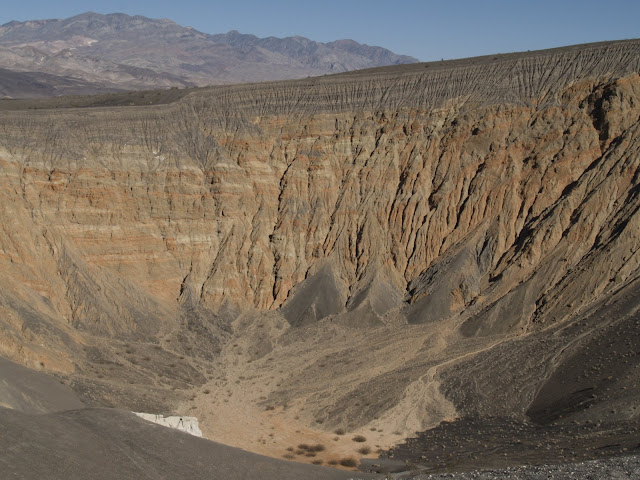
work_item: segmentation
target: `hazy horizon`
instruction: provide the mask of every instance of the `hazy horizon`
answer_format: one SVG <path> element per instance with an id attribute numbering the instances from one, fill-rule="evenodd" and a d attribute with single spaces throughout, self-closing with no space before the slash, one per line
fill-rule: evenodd
<path id="1" fill-rule="evenodd" d="M 465 1 L 456 3 L 405 1 L 390 8 L 388 3 L 377 0 L 341 2 L 333 0 L 314 4 L 280 0 L 266 3 L 253 1 L 227 3 L 186 0 L 177 4 L 169 1 L 131 0 L 88 1 L 73 0 L 54 4 L 40 0 L 25 0 L 0 13 L 0 24 L 16 21 L 66 18 L 90 11 L 103 14 L 120 13 L 157 18 L 166 18 L 208 34 L 225 33 L 233 30 L 262 37 L 287 37 L 299 35 L 320 42 L 328 42 L 347 38 L 365 44 L 387 48 L 397 54 L 410 55 L 422 61 L 458 58 L 508 52 L 543 49 L 569 45 L 640 37 L 640 29 L 636 19 L 640 17 L 640 4 L 626 0 L 615 0 L 607 4 L 607 10 L 603 12 L 601 2 L 589 1 L 554 2 L 547 0 L 529 4 L 494 0 L 482 3 Z"/>

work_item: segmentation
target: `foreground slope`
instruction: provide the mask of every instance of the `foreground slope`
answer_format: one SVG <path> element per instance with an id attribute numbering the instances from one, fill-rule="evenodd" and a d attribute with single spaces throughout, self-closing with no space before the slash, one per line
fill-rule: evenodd
<path id="1" fill-rule="evenodd" d="M 4 478 L 37 479 L 124 479 L 145 478 L 180 479 L 184 478 L 201 479 L 221 478 L 230 479 L 298 479 L 302 478 L 329 479 L 354 478 L 347 473 L 320 467 L 293 464 L 261 456 L 215 443 L 144 421 L 129 412 L 111 409 L 85 408 L 70 388 L 47 376 L 0 359 L 0 399 L 4 400 L 0 408 L 0 423 L 3 433 L 0 437 L 0 466 Z M 360 474 L 358 478 L 370 478 Z"/>
<path id="2" fill-rule="evenodd" d="M 2 151 L 0 353 L 22 364 L 63 374 L 87 404 L 145 411 L 173 411 L 198 416 L 207 437 L 269 455 L 328 461 L 365 454 L 352 435 L 363 435 L 370 452 L 437 425 L 442 452 L 427 439 L 390 454 L 410 461 L 447 468 L 449 448 L 474 449 L 459 445 L 459 431 L 474 432 L 475 421 L 496 428 L 496 447 L 457 467 L 534 461 L 552 446 L 557 461 L 622 453 L 638 446 L 638 296 L 640 101 L 640 42 L 633 40 L 544 51 L 395 67 L 298 81 L 222 87 L 196 91 L 169 105 L 151 107 L 66 109 L 6 113 L 0 123 Z M 312 458 L 296 452 L 296 444 L 321 442 L 326 449 Z M 514 438 L 529 439 L 535 429 L 538 440 L 522 455 L 513 449 Z M 555 444 L 550 439 L 555 428 L 562 432 Z"/>

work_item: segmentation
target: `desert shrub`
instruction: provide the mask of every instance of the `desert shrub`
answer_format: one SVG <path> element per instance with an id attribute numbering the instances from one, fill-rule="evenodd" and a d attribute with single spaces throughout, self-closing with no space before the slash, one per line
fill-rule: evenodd
<path id="1" fill-rule="evenodd" d="M 334 431 L 334 433 L 337 435 L 344 435 L 346 433 L 344 429 L 343 428 L 339 428 Z"/>
<path id="2" fill-rule="evenodd" d="M 316 453 L 312 451 L 307 451 L 305 454 L 306 457 L 315 457 L 316 455 Z"/>
<path id="3" fill-rule="evenodd" d="M 354 459 L 350 457 L 348 458 L 344 458 L 339 461 L 340 465 L 345 467 L 349 467 L 353 468 L 357 466 L 357 461 Z"/>
<path id="4" fill-rule="evenodd" d="M 305 443 L 301 443 L 303 444 L 299 444 L 297 448 L 302 452 L 306 451 L 307 452 L 320 452 L 325 450 L 325 446 L 321 444 L 310 445 Z"/>
<path id="5" fill-rule="evenodd" d="M 328 463 L 330 465 L 338 465 L 338 460 L 332 459 L 333 460 L 329 460 Z"/>
<path id="6" fill-rule="evenodd" d="M 357 450 L 359 454 L 365 455 L 369 454 L 371 451 L 370 447 L 366 446 L 363 446 Z"/>
<path id="7" fill-rule="evenodd" d="M 312 462 L 312 464 L 317 465 L 321 465 L 323 464 L 323 460 L 321 459 L 314 459 Z"/>
<path id="8" fill-rule="evenodd" d="M 361 435 L 357 435 L 352 438 L 352 441 L 362 443 L 366 441 L 367 440 L 366 437 L 365 437 Z"/>
<path id="9" fill-rule="evenodd" d="M 293 459 L 296 457 L 293 454 L 289 453 L 283 455 L 283 458 L 288 459 Z"/>

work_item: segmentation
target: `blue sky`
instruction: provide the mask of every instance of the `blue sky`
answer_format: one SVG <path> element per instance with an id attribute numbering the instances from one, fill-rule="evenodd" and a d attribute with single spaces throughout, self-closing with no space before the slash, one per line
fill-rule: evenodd
<path id="1" fill-rule="evenodd" d="M 154 18 L 169 18 L 182 25 L 190 26 L 207 33 L 224 33 L 232 29 L 262 37 L 273 36 L 281 37 L 299 35 L 323 42 L 345 38 L 351 38 L 362 43 L 382 46 L 398 53 L 410 55 L 424 61 L 547 48 L 579 43 L 640 37 L 640 0 L 563 1 L 535 0 L 488 1 L 370 0 L 264 0 L 260 1 L 248 0 L 110 0 L 102 1 L 80 0 L 18 0 L 0 9 L 0 24 L 15 20 L 64 18 L 85 12 L 138 14 Z"/>

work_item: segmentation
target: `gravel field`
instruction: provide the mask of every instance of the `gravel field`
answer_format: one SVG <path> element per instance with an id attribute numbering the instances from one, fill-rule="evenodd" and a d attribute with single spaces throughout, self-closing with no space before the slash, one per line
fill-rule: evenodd
<path id="1" fill-rule="evenodd" d="M 612 480 L 633 479 L 640 479 L 640 455 L 611 458 L 604 460 L 589 461 L 562 465 L 546 465 L 514 467 L 497 470 L 486 470 L 458 473 L 409 475 L 405 474 L 394 474 L 386 477 L 390 479 L 416 480 L 439 479 L 449 478 L 458 479 L 525 479 L 529 480 L 568 479 L 581 479 L 585 480 L 608 479 Z"/>

